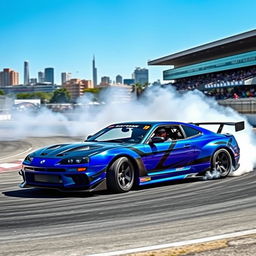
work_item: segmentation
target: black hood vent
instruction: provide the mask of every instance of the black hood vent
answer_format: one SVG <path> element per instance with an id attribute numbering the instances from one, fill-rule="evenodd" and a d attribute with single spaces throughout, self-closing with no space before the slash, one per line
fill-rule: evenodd
<path id="1" fill-rule="evenodd" d="M 59 145 L 54 145 L 47 148 L 47 149 L 51 149 L 51 150 L 60 148 L 61 147 L 68 145 L 69 144 L 57 144 Z"/>
<path id="2" fill-rule="evenodd" d="M 40 155 L 42 156 L 45 156 L 52 152 L 53 151 L 65 146 L 69 145 L 67 144 L 56 144 L 58 145 L 53 145 L 44 149 L 43 152 L 42 151 Z"/>
<path id="3" fill-rule="evenodd" d="M 58 156 L 63 156 L 69 153 L 74 152 L 89 151 L 94 150 L 99 148 L 99 146 L 87 145 L 82 145 L 84 146 L 79 146 L 74 148 L 68 149 L 61 152 L 56 155 L 56 156 L 60 157 Z"/>

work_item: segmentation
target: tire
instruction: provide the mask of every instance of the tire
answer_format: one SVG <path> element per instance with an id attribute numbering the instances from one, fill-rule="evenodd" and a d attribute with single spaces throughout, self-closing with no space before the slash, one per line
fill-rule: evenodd
<path id="1" fill-rule="evenodd" d="M 225 149 L 218 149 L 214 154 L 212 158 L 211 165 L 211 170 L 207 171 L 205 174 L 203 178 L 205 180 L 222 178 L 227 177 L 230 172 L 232 169 L 232 159 L 230 153 Z"/>
<path id="2" fill-rule="evenodd" d="M 112 163 L 107 173 L 107 189 L 113 192 L 121 193 L 130 191 L 133 186 L 135 178 L 133 165 L 130 160 L 126 157 L 120 157 Z"/>

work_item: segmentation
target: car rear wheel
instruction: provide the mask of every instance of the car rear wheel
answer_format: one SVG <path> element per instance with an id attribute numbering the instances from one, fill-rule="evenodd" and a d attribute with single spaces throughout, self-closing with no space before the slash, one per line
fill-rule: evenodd
<path id="1" fill-rule="evenodd" d="M 134 168 L 130 160 L 126 157 L 120 157 L 112 163 L 107 173 L 107 186 L 108 190 L 115 192 L 121 193 L 123 192 L 127 192 L 133 187 L 134 181 Z"/>
<path id="2" fill-rule="evenodd" d="M 232 168 L 232 159 L 230 153 L 225 149 L 218 149 L 214 154 L 212 158 L 212 161 L 211 170 L 206 172 L 204 178 L 204 180 L 208 179 L 212 179 L 223 178 L 227 176 L 230 172 Z"/>

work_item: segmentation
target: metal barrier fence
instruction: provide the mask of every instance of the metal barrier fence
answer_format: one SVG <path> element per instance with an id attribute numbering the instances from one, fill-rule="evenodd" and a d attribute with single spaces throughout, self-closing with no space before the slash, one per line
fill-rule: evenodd
<path id="1" fill-rule="evenodd" d="M 245 114 L 256 114 L 256 97 L 254 98 L 250 98 L 234 99 L 218 100 L 219 105 L 230 107 L 236 110 L 237 112 Z M 12 98 L 7 97 L 3 96 L 0 96 L 0 114 L 9 114 L 11 108 L 14 103 L 14 99 Z M 52 104 L 53 105 L 55 106 L 53 107 L 50 106 L 51 105 L 50 103 L 48 107 L 54 111 L 54 107 L 62 107 L 63 108 L 68 106 L 69 108 L 72 107 L 76 107 L 71 104 Z M 56 111 L 59 112 L 63 112 L 61 111 Z"/>
<path id="2" fill-rule="evenodd" d="M 255 114 L 256 112 L 256 98 L 245 98 L 243 99 L 234 99 L 218 100 L 218 103 L 223 106 L 227 106 L 232 108 L 236 110 L 237 112 L 245 114 Z"/>

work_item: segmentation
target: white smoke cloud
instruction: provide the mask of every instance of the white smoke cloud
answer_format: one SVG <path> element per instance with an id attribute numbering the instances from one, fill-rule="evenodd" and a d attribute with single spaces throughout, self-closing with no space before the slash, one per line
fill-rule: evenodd
<path id="1" fill-rule="evenodd" d="M 60 113 L 54 113 L 47 109 L 43 110 L 37 115 L 19 114 L 13 122 L 9 122 L 11 134 L 13 138 L 18 138 L 32 136 L 39 136 L 37 137 L 62 135 L 71 136 L 85 136 L 93 133 L 112 123 L 118 122 L 155 120 L 191 122 L 222 121 L 230 122 L 239 121 L 245 121 L 246 130 L 235 133 L 233 127 L 227 131 L 234 134 L 237 140 L 241 150 L 241 166 L 235 174 L 239 175 L 253 170 L 256 165 L 256 142 L 254 133 L 246 118 L 230 108 L 219 106 L 215 100 L 207 97 L 202 93 L 198 91 L 192 91 L 182 94 L 177 93 L 173 88 L 164 88 L 154 87 L 146 91 L 144 98 L 136 102 L 135 100 L 125 103 L 117 103 L 118 95 L 113 96 L 113 91 L 106 91 L 100 98 L 107 104 L 97 105 L 93 104 L 93 97 L 86 95 L 80 99 L 81 108 L 79 108 L 72 113 L 73 121 L 68 120 L 68 117 Z M 0 127 L 6 121 L 1 121 Z"/>

